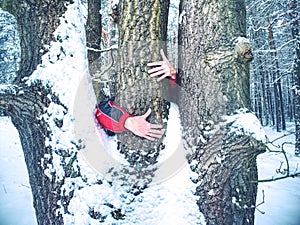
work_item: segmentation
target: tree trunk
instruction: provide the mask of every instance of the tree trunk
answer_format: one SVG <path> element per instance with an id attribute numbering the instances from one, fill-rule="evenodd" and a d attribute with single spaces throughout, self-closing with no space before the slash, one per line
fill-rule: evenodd
<path id="1" fill-rule="evenodd" d="M 147 63 L 161 60 L 159 52 L 161 48 L 165 49 L 167 30 L 167 24 L 169 1 L 160 1 L 154 0 L 148 1 L 133 0 L 135 1 L 121 0 L 118 7 L 118 18 L 115 19 L 118 21 L 119 37 L 117 66 L 116 89 L 116 102 L 124 108 L 132 115 L 141 115 L 145 113 L 149 107 L 153 110 L 149 120 L 152 123 L 157 123 L 162 124 L 163 120 L 167 118 L 169 105 L 165 99 L 162 92 L 162 84 L 158 82 L 147 74 Z M 118 135 L 120 141 L 119 150 L 123 154 L 134 170 L 136 175 L 133 181 L 127 181 L 135 183 L 140 179 L 145 186 L 152 178 L 154 169 L 148 169 L 157 162 L 156 160 L 163 147 L 161 141 L 151 142 L 143 138 L 138 137 L 129 132 Z M 123 175 L 129 174 L 126 170 Z"/>
<path id="2" fill-rule="evenodd" d="M 0 84 L 5 84 L 12 83 L 16 76 L 16 72 L 18 71 L 20 55 L 20 41 L 16 27 L 17 27 L 17 23 L 15 18 L 9 13 L 5 11 L 0 8 L 0 28 L 1 32 L 0 43 Z"/>
<path id="3" fill-rule="evenodd" d="M 258 73 L 259 73 L 260 80 L 259 78 L 258 81 L 260 81 L 261 87 L 261 115 L 262 117 L 261 122 L 263 126 L 269 124 L 269 115 L 267 111 L 267 105 L 266 88 L 266 76 L 261 72 L 264 70 L 260 69 Z M 260 59 L 259 62 L 261 63 Z"/>
<path id="4" fill-rule="evenodd" d="M 9 9 L 16 15 L 19 28 L 22 51 L 21 69 L 14 83 L 0 86 L 0 109 L 10 116 L 19 133 L 28 171 L 33 197 L 35 211 L 38 224 L 91 224 L 97 222 L 102 223 L 114 220 L 122 220 L 132 208 L 128 209 L 126 204 L 129 200 L 128 193 L 115 183 L 109 182 L 101 178 L 107 170 L 104 164 L 113 157 L 104 158 L 101 152 L 103 143 L 99 140 L 98 134 L 95 130 L 94 107 L 96 102 L 91 83 L 88 81 L 87 60 L 85 52 L 84 15 L 80 1 L 72 1 L 72 5 L 65 1 L 52 1 L 33 2 L 28 0 L 28 6 L 25 1 L 12 1 Z M 45 45 L 50 50 L 49 54 L 43 55 L 39 48 Z M 31 20 L 22 20 L 33 15 L 39 15 Z M 59 17 L 61 23 L 56 30 L 56 25 Z M 101 171 L 94 167 L 100 163 Z M 91 189 L 94 195 L 91 203 Z M 116 189 L 121 194 L 116 196 Z M 56 37 L 51 34 L 55 30 Z M 32 61 L 26 57 L 34 57 Z M 89 152 L 91 158 L 86 159 Z M 43 31 L 46 33 L 39 33 L 35 31 Z M 103 163 L 103 158 L 109 159 Z M 76 42 L 76 51 L 73 47 Z"/>
<path id="5" fill-rule="evenodd" d="M 289 5 L 290 13 L 289 15 L 291 19 L 291 24 L 292 36 L 294 40 L 295 38 L 295 58 L 293 70 L 294 76 L 294 104 L 295 110 L 294 108 L 295 116 L 295 134 L 296 138 L 295 147 L 295 155 L 300 156 L 300 51 L 299 30 L 299 14 L 298 10 L 299 8 L 299 4 L 300 3 L 295 0 L 291 0 L 288 4 Z"/>
<path id="6" fill-rule="evenodd" d="M 101 60 L 101 54 L 99 50 L 101 50 L 102 25 L 101 6 L 101 1 L 97 0 L 88 0 L 88 16 L 86 26 L 86 43 L 88 50 L 89 72 L 92 77 L 94 77 L 100 73 L 101 64 L 103 63 Z M 93 85 L 95 92 L 98 101 L 103 100 L 101 89 L 107 85 L 107 83 L 95 81 L 93 78 Z"/>
<path id="7" fill-rule="evenodd" d="M 238 133 L 233 132 L 234 122 L 228 122 L 224 116 L 235 114 L 242 117 L 242 108 L 250 108 L 249 75 L 249 63 L 252 59 L 251 48 L 248 40 L 244 38 L 246 33 L 245 9 L 244 0 L 227 1 L 215 1 L 205 2 L 195 0 L 191 2 L 183 0 L 180 6 L 180 13 L 181 17 L 179 39 L 180 50 L 179 55 L 179 73 L 183 90 L 180 105 L 182 119 L 184 142 L 191 168 L 199 176 L 193 180 L 197 184 L 196 195 L 200 197 L 197 203 L 200 210 L 205 216 L 207 224 L 253 224 L 256 198 L 257 184 L 251 182 L 257 180 L 256 156 L 263 151 L 262 145 L 243 129 Z"/>
<path id="8" fill-rule="evenodd" d="M 45 121 L 36 118 L 44 113 L 44 108 L 48 106 L 49 102 L 46 91 L 38 85 L 30 87 L 21 88 L 17 90 L 10 90 L 11 92 L 0 93 L 0 108 L 6 112 L 12 119 L 13 124 L 18 130 L 23 150 L 33 196 L 33 203 L 36 213 L 38 224 L 63 224 L 61 215 L 56 215 L 55 211 L 59 208 L 57 203 L 60 199 L 60 188 L 61 184 L 53 182 L 54 180 L 45 175 L 44 171 L 48 164 L 52 162 L 52 156 L 47 160 L 42 160 L 45 155 L 51 155 L 51 149 L 45 146 L 45 137 L 50 135 L 50 132 Z M 17 92 L 25 92 L 17 96 L 14 94 Z"/>
<path id="9" fill-rule="evenodd" d="M 26 0 L 19 1 L 11 0 L 8 5 L 5 5 L 6 9 L 15 16 L 18 23 L 18 29 L 20 36 L 24 39 L 20 41 L 21 49 L 21 60 L 19 72 L 17 79 L 19 81 L 33 72 L 38 64 L 41 63 L 41 56 L 48 51 L 47 47 L 51 40 L 59 39 L 61 37 L 54 37 L 53 34 L 54 31 L 59 24 L 58 16 L 64 12 L 65 8 L 65 2 L 72 2 L 72 0 L 66 1 L 60 1 L 56 0 L 52 1 L 39 1 L 33 4 L 32 1 Z M 33 23 L 36 26 L 32 26 Z"/>
<path id="10" fill-rule="evenodd" d="M 101 48 L 101 32 L 102 28 L 101 21 L 101 13 L 100 15 L 101 9 L 101 1 L 97 0 L 88 0 L 88 16 L 86 28 L 86 37 L 87 47 L 100 50 Z M 100 55 L 101 54 L 97 51 L 88 50 L 88 54 L 89 64 L 91 65 L 96 62 L 95 61 L 99 59 Z"/>
<path id="11" fill-rule="evenodd" d="M 270 73 L 267 71 L 265 72 L 266 76 L 266 92 L 268 108 L 267 112 L 270 116 L 271 117 L 270 120 L 272 126 L 274 126 L 276 124 L 275 121 L 275 112 L 274 106 L 272 94 L 271 79 L 272 81 Z"/>

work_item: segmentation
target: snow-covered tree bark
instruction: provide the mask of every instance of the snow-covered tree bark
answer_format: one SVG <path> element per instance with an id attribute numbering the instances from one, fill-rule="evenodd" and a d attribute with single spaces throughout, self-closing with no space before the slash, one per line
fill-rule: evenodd
<path id="1" fill-rule="evenodd" d="M 20 56 L 20 41 L 18 35 L 17 28 L 17 24 L 15 19 L 12 15 L 5 11 L 0 8 L 0 46 L 0 84 L 8 83 L 12 83 L 16 76 L 16 73 L 18 69 Z"/>
<path id="2" fill-rule="evenodd" d="M 241 122 L 246 118 L 259 125 L 256 118 L 246 108 L 250 109 L 249 74 L 249 63 L 252 59 L 251 48 L 249 40 L 245 38 L 246 32 L 246 18 L 245 5 L 243 0 L 228 1 L 187 1 L 183 0 L 180 5 L 179 62 L 179 73 L 183 90 L 180 103 L 185 147 L 188 152 L 188 158 L 191 168 L 197 175 L 193 180 L 197 185 L 196 194 L 199 198 L 197 203 L 200 210 L 204 215 L 208 224 L 254 224 L 254 215 L 257 186 L 253 181 L 257 180 L 256 156 L 262 152 L 264 148 L 260 141 L 256 140 L 252 133 L 251 129 Z"/>
<path id="3" fill-rule="evenodd" d="M 42 120 L 39 120 L 36 116 L 43 115 L 45 107 L 49 106 L 50 101 L 46 98 L 47 94 L 45 89 L 37 85 L 29 88 L 27 87 L 18 86 L 18 88 L 1 91 L 0 100 L 0 108 L 5 110 L 7 115 L 11 116 L 13 123 L 18 130 L 28 170 L 30 183 L 32 190 L 34 202 L 33 202 L 39 224 L 45 224 L 49 223 L 56 224 L 62 223 L 61 215 L 55 215 L 55 211 L 58 207 L 57 203 L 60 199 L 60 188 L 61 184 L 55 182 L 44 174 L 44 169 L 47 164 L 51 162 L 51 158 L 42 162 L 42 158 L 47 154 L 51 155 L 51 150 L 45 146 L 45 136 L 49 136 L 50 132 L 48 131 L 46 123 Z"/>
<path id="4" fill-rule="evenodd" d="M 105 223 L 110 224 L 118 223 L 123 224 L 133 224 L 137 221 L 142 221 L 141 216 L 134 214 L 133 202 L 138 198 L 120 183 L 105 180 L 92 170 L 83 159 L 89 150 L 94 151 L 90 159 L 95 164 L 100 166 L 105 163 L 101 157 L 101 144 L 95 128 L 100 128 L 96 126 L 94 119 L 95 96 L 88 92 L 93 92 L 91 83 L 88 83 L 88 75 L 85 35 L 86 4 L 84 7 L 79 0 L 71 1 L 51 1 L 34 2 L 30 1 L 10 1 L 9 9 L 16 17 L 20 34 L 22 57 L 20 68 L 17 79 L 12 84 L 0 86 L 0 110 L 4 110 L 11 118 L 19 132 L 29 174 L 38 224 L 72 224 L 76 225 Z M 155 47 L 154 56 L 149 57 L 149 61 L 158 59 L 159 47 Z M 160 107 L 165 109 L 165 105 L 160 106 L 156 105 L 152 108 L 154 113 Z M 152 211 L 151 206 L 157 204 L 156 198 L 148 207 Z M 157 111 L 154 117 L 162 119 Z M 154 89 L 156 83 L 148 85 Z M 148 211 L 142 218 L 148 218 Z M 144 72 L 146 67 L 139 67 Z M 149 80 L 145 74 L 144 78 L 148 82 Z M 155 90 L 154 94 L 161 93 Z M 141 196 L 138 201 L 144 200 Z M 84 128 L 80 131 L 76 128 Z M 150 11 L 158 8 L 153 7 Z"/>

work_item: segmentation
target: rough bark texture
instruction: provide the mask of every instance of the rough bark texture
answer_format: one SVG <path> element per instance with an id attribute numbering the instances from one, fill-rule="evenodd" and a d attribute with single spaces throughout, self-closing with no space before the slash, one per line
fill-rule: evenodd
<path id="1" fill-rule="evenodd" d="M 45 142 L 46 137 L 51 138 L 51 132 L 47 124 L 41 116 L 51 101 L 57 104 L 61 104 L 56 96 L 50 92 L 52 91 L 44 87 L 38 82 L 29 86 L 23 82 L 22 78 L 30 76 L 40 62 L 41 62 L 42 48 L 55 38 L 59 41 L 59 37 L 53 37 L 52 34 L 59 22 L 58 18 L 65 10 L 65 5 L 67 1 L 52 1 L 37 1 L 33 4 L 32 1 L 10 1 L 6 8 L 16 17 L 20 36 L 22 54 L 20 68 L 18 75 L 11 87 L 0 91 L 0 110 L 4 110 L 7 115 L 11 117 L 12 121 L 19 133 L 26 163 L 28 169 L 29 179 L 33 195 L 34 206 L 38 224 L 63 224 L 62 217 L 55 211 L 60 207 L 57 200 L 61 200 L 61 187 L 63 180 L 59 183 L 54 181 L 55 178 L 51 179 L 43 173 L 46 167 L 52 163 L 51 151 L 51 147 L 46 147 Z M 62 126 L 61 121 L 54 121 L 58 126 Z M 67 196 L 63 201 L 66 205 L 69 200 Z M 44 159 L 45 154 L 49 154 L 49 160 Z M 66 176 L 70 176 L 71 172 L 66 170 Z M 52 174 L 54 178 L 56 174 Z"/>
<path id="2" fill-rule="evenodd" d="M 20 53 L 19 42 L 20 42 L 18 34 L 16 27 L 17 27 L 17 23 L 14 17 L 9 13 L 5 11 L 0 8 L 0 84 L 11 83 L 13 82 L 16 76 L 16 72 L 19 66 L 18 60 L 20 59 Z"/>
<path id="3" fill-rule="evenodd" d="M 122 0 L 119 4 L 118 9 L 119 17 L 117 17 L 119 33 L 117 72 L 116 85 L 116 102 L 123 107 L 130 113 L 134 115 L 141 115 L 145 113 L 149 107 L 153 110 L 150 118 L 150 122 L 163 124 L 163 120 L 167 117 L 169 104 L 164 98 L 162 91 L 162 84 L 158 82 L 147 74 L 148 69 L 147 64 L 149 62 L 161 60 L 159 52 L 160 48 L 165 48 L 168 9 L 169 1 L 156 0 L 146 1 L 140 1 L 136 0 L 132 1 Z M 150 181 L 153 173 L 144 168 L 154 164 L 162 148 L 161 140 L 155 142 L 151 142 L 136 136 L 131 133 L 119 135 L 120 143 L 120 150 L 125 156 L 132 167 L 136 169 L 137 177 L 143 178 L 148 177 Z"/>
<path id="4" fill-rule="evenodd" d="M 101 1 L 97 0 L 88 0 L 88 16 L 86 26 L 86 44 L 88 48 L 91 48 L 86 52 L 88 52 L 89 70 L 90 75 L 93 77 L 97 74 L 100 73 L 101 63 L 101 57 L 100 59 L 101 53 L 98 51 L 101 50 L 101 36 L 102 26 L 101 5 Z M 93 86 L 98 100 L 102 100 L 104 99 L 99 97 L 101 93 L 101 88 L 106 85 L 101 82 L 96 82 L 98 81 L 93 80 Z"/>
<path id="5" fill-rule="evenodd" d="M 224 121 L 224 116 L 233 114 L 240 108 L 249 108 L 249 63 L 252 57 L 250 44 L 244 39 L 246 32 L 245 19 L 246 21 L 244 0 L 204 1 L 188 1 L 182 0 L 180 7 L 181 17 L 179 35 L 179 73 L 183 90 L 180 105 L 184 136 L 184 143 L 186 148 L 191 169 L 198 174 L 198 178 L 193 180 L 197 185 L 196 193 L 199 197 L 198 204 L 200 211 L 203 212 L 208 224 L 254 224 L 254 209 L 257 186 L 251 182 L 257 180 L 256 156 L 261 152 L 262 146 L 252 138 L 246 135 L 237 135 L 231 132 L 231 124 Z"/>

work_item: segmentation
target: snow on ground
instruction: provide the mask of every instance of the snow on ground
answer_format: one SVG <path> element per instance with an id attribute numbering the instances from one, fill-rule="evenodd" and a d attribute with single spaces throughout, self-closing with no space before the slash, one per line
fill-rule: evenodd
<path id="1" fill-rule="evenodd" d="M 27 170 L 22 149 L 17 131 L 8 117 L 0 117 L 0 188 L 0 225 L 32 225 L 36 224 L 34 210 L 32 203 L 32 197 Z"/>
<path id="2" fill-rule="evenodd" d="M 0 150 L 0 217 L 1 225 L 32 225 L 36 224 L 30 188 L 22 150 L 17 131 L 7 117 L 0 117 L 0 139 L 1 143 Z M 140 197 L 141 201 L 136 201 L 132 206 L 137 209 L 131 213 L 145 213 L 150 207 L 152 212 L 148 219 L 153 224 L 170 224 L 174 225 L 197 224 L 195 218 L 195 214 L 199 214 L 195 209 L 193 198 L 190 191 L 191 185 L 187 178 L 189 171 L 186 167 L 172 178 L 166 181 L 161 184 L 145 190 Z M 257 204 L 261 203 L 263 199 L 262 189 L 264 192 L 264 203 L 257 208 L 261 211 L 256 210 L 256 225 L 300 225 L 300 178 L 289 178 L 282 180 L 259 184 Z M 258 156 L 259 179 L 266 179 L 276 175 L 276 169 L 279 169 L 281 161 L 284 161 L 282 155 L 277 153 L 266 153 Z M 290 162 L 291 173 L 295 170 L 300 162 L 300 158 L 294 157 L 292 145 L 286 145 L 286 148 Z M 265 128 L 269 140 L 272 140 L 283 135 L 283 133 L 278 133 L 270 128 Z M 275 142 L 278 145 L 283 142 L 294 142 L 294 135 L 290 135 Z M 150 201 L 161 199 L 154 209 Z M 134 221 L 129 218 L 126 221 L 130 224 L 136 222 L 141 225 L 135 216 Z M 184 197 L 188 200 L 183 201 Z"/>
<path id="3" fill-rule="evenodd" d="M 199 224 L 199 221 L 203 221 L 202 216 L 196 204 L 196 196 L 192 195 L 193 183 L 189 181 L 191 171 L 186 166 L 183 170 L 179 171 L 175 176 L 161 183 L 152 185 L 139 195 L 137 200 L 129 206 L 135 210 L 127 213 L 126 219 L 122 221 L 118 224 L 153 224 L 157 225 L 162 224 Z M 35 220 L 34 211 L 32 205 L 32 198 L 29 184 L 27 171 L 24 160 L 22 149 L 19 140 L 18 133 L 12 124 L 9 118 L 5 117 L 0 117 L 1 156 L 0 177 L 1 185 L 3 188 L 0 193 L 1 207 L 0 206 L 1 218 L 1 225 L 35 225 Z M 110 199 L 115 202 L 119 201 L 119 193 L 117 184 L 115 188 L 106 188 L 100 187 L 101 191 L 106 191 L 99 196 L 94 196 L 95 190 L 90 192 L 91 201 Z M 82 201 L 77 202 L 76 206 L 70 206 L 70 208 L 75 207 L 83 207 Z M 78 191 L 76 200 L 80 199 L 80 191 Z M 82 194 L 87 195 L 86 190 Z M 94 189 L 99 187 L 90 187 Z"/>
<path id="4" fill-rule="evenodd" d="M 267 224 L 278 225 L 300 225 L 300 177 L 290 178 L 264 183 L 259 183 L 258 188 L 257 205 L 261 203 L 264 199 L 264 204 L 257 207 L 261 212 L 257 210 L 255 215 L 256 221 L 256 225 L 263 225 Z M 282 153 L 266 152 L 266 153 L 259 155 L 257 160 L 259 173 L 259 180 L 261 180 L 279 177 L 284 175 L 276 172 L 277 170 L 283 171 L 286 167 L 285 159 Z M 288 135 L 283 138 L 279 139 L 273 143 L 275 146 L 268 144 L 268 146 L 271 150 L 276 151 L 280 150 L 283 143 L 295 143 L 295 136 L 292 134 L 288 136 L 289 132 L 276 133 L 273 129 L 268 127 L 264 129 L 270 142 L 284 135 Z M 300 158 L 294 156 L 294 144 L 284 144 L 284 150 L 286 151 L 290 166 L 290 173 L 293 174 L 297 169 L 299 173 Z M 287 131 L 293 131 L 293 127 Z M 280 167 L 281 163 L 283 163 L 281 169 Z"/>

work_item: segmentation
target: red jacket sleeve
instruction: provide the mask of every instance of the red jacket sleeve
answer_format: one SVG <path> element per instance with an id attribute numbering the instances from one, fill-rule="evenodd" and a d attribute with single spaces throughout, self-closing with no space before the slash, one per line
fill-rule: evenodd
<path id="1" fill-rule="evenodd" d="M 128 113 L 121 107 L 113 104 L 115 103 L 111 100 L 107 100 L 109 101 L 104 101 L 99 103 L 96 107 L 95 115 L 97 120 L 101 125 L 104 128 L 110 131 L 115 132 L 120 132 L 129 131 L 124 127 L 125 121 L 126 119 L 132 116 Z"/>
<path id="2" fill-rule="evenodd" d="M 173 73 L 169 80 L 170 80 L 170 87 L 171 89 L 175 89 L 177 84 L 177 77 L 176 73 Z"/>

